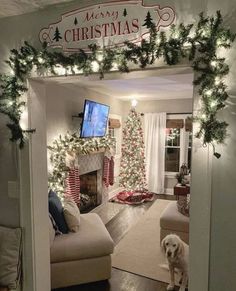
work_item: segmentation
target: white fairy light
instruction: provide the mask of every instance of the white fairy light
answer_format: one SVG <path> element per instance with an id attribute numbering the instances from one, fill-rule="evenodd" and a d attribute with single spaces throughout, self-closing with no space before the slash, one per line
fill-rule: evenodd
<path id="1" fill-rule="evenodd" d="M 38 61 L 40 64 L 44 63 L 44 59 L 40 56 L 39 58 L 38 56 Z"/>
<path id="2" fill-rule="evenodd" d="M 7 102 L 8 106 L 12 106 L 13 105 L 13 101 L 11 100 Z"/>
<path id="3" fill-rule="evenodd" d="M 10 69 L 10 75 L 14 75 L 15 73 L 13 69 Z"/>
<path id="4" fill-rule="evenodd" d="M 208 96 L 209 96 L 214 92 L 210 89 L 208 90 L 204 93 Z"/>
<path id="5" fill-rule="evenodd" d="M 73 66 L 73 72 L 74 70 L 75 74 L 79 74 L 83 73 L 83 70 L 79 69 L 78 68 L 77 66 Z"/>
<path id="6" fill-rule="evenodd" d="M 221 80 L 219 79 L 221 78 L 217 77 L 215 79 L 215 85 L 219 85 Z"/>
<path id="7" fill-rule="evenodd" d="M 215 61 L 211 61 L 211 65 L 212 67 L 216 67 L 217 66 L 217 62 Z"/>
<path id="8" fill-rule="evenodd" d="M 33 60 L 33 56 L 31 55 L 30 54 L 27 58 L 28 61 L 32 61 Z"/>
<path id="9" fill-rule="evenodd" d="M 92 67 L 92 71 L 94 72 L 98 72 L 99 70 L 99 63 L 96 61 L 94 61 L 91 63 Z"/>
<path id="10" fill-rule="evenodd" d="M 97 54 L 97 59 L 99 62 L 103 61 L 104 56 L 102 55 L 104 54 L 101 53 Z"/>
<path id="11" fill-rule="evenodd" d="M 212 108 L 216 106 L 217 104 L 217 103 L 214 99 L 212 102 L 211 100 L 210 107 Z"/>
<path id="12" fill-rule="evenodd" d="M 115 61 L 113 64 L 112 62 L 112 66 L 111 71 L 117 71 L 118 69 L 118 65 Z"/>
<path id="13" fill-rule="evenodd" d="M 201 117 L 204 121 L 206 118 L 206 114 L 204 112 L 201 116 Z"/>
<path id="14" fill-rule="evenodd" d="M 55 73 L 58 75 L 65 75 L 66 74 L 66 70 L 63 66 L 59 65 L 56 65 L 54 68 Z"/>
<path id="15" fill-rule="evenodd" d="M 138 102 L 137 100 L 133 98 L 131 101 L 131 105 L 132 107 L 136 107 Z"/>

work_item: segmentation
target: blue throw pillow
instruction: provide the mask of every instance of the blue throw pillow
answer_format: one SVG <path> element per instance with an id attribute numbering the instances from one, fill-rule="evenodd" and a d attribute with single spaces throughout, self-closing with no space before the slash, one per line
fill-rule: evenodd
<path id="1" fill-rule="evenodd" d="M 51 190 L 50 190 L 48 199 L 49 203 L 49 211 L 55 221 L 57 225 L 59 230 L 63 233 L 68 233 L 69 230 L 64 217 L 63 211 L 63 207 L 60 200 L 57 195 L 56 193 Z"/>

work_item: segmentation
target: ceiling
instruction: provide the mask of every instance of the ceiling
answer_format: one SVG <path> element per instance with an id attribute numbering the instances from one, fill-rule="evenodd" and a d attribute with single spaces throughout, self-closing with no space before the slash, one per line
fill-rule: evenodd
<path id="1" fill-rule="evenodd" d="M 66 2 L 70 2 L 72 0 L 0 0 L 0 18 L 12 16 L 19 15 L 32 12 L 48 7 L 48 6 L 62 3 Z"/>
<path id="2" fill-rule="evenodd" d="M 98 80 L 100 79 L 98 77 L 93 79 L 86 77 L 71 76 L 63 77 L 54 77 L 47 79 L 43 79 L 48 83 L 56 83 L 61 86 L 77 86 L 89 89 L 105 95 L 112 96 L 119 99 L 124 100 L 136 99 L 140 101 L 145 100 L 186 99 L 190 99 L 193 95 L 193 73 L 184 70 L 180 73 L 173 73 L 173 70 L 169 71 L 168 74 L 161 74 L 159 70 L 146 71 L 131 72 L 128 74 L 119 74 L 115 75 L 109 74 L 104 76 L 109 79 Z"/>

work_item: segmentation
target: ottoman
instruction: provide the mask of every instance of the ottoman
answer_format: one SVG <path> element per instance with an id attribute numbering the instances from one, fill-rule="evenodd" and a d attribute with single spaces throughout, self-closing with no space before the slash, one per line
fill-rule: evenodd
<path id="1" fill-rule="evenodd" d="M 179 236 L 182 240 L 188 244 L 189 242 L 189 217 L 186 216 L 180 213 L 178 210 L 176 201 L 171 201 L 166 208 L 165 208 L 160 217 L 160 237 L 161 241 L 166 235 L 171 234 L 175 234 Z"/>

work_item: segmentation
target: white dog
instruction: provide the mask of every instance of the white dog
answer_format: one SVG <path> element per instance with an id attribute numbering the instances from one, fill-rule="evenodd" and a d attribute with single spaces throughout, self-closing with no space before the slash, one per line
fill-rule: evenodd
<path id="1" fill-rule="evenodd" d="M 161 245 L 163 252 L 164 252 L 168 262 L 170 274 L 170 283 L 167 287 L 168 291 L 174 290 L 175 282 L 175 269 L 176 269 L 182 273 L 182 276 L 181 283 L 179 291 L 184 291 L 187 286 L 188 282 L 188 264 L 189 250 L 189 246 L 184 242 L 178 236 L 174 234 L 169 234 L 171 235 L 168 235 L 162 240 Z"/>

